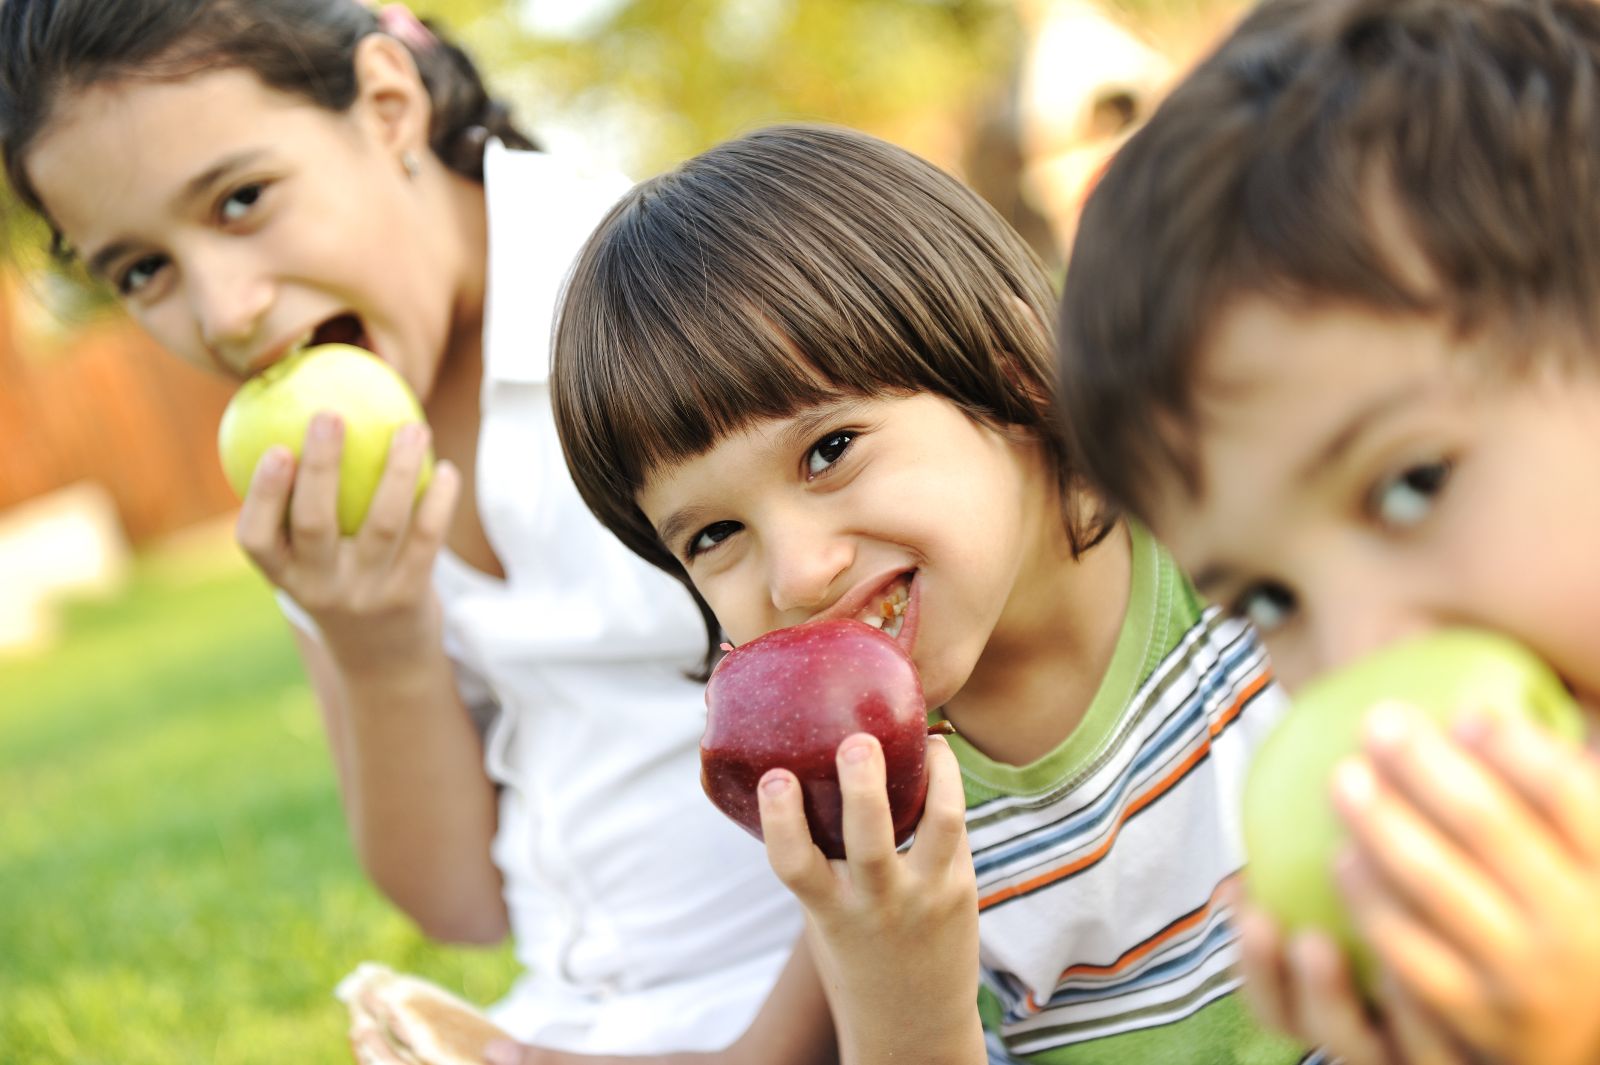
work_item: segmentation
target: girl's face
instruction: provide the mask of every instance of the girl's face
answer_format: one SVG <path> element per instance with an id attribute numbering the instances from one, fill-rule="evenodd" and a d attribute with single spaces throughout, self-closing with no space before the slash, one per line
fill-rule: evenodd
<path id="1" fill-rule="evenodd" d="M 945 398 L 923 394 L 908 397 L 844 398 L 783 418 L 760 421 L 689 461 L 653 471 L 639 497 L 640 506 L 735 642 L 744 642 L 769 631 L 814 619 L 852 616 L 885 627 L 914 658 L 931 707 L 943 704 L 966 683 L 992 635 L 1014 615 L 1038 617 L 1037 599 L 1054 584 L 1029 578 L 1036 569 L 1061 560 L 1062 522 L 1039 450 L 977 424 Z"/>
<path id="2" fill-rule="evenodd" d="M 27 158 L 27 171 L 54 223 L 91 272 L 111 285 L 133 317 L 166 349 L 197 366 L 242 379 L 310 340 L 351 340 L 378 353 L 426 397 L 459 306 L 451 265 L 463 260 L 450 241 L 448 219 L 431 217 L 421 182 L 407 177 L 400 155 L 414 151 L 417 100 L 391 44 L 372 37 L 357 54 L 363 87 L 353 108 L 339 114 L 269 88 L 247 69 L 219 69 L 175 81 L 118 80 L 66 95 Z"/>
<path id="3" fill-rule="evenodd" d="M 1158 501 L 1152 524 L 1205 594 L 1258 622 L 1282 679 L 1292 685 L 1401 637 L 1444 625 L 1470 624 L 1514 635 L 1544 657 L 1591 707 L 1600 700 L 1600 376 L 1542 368 L 1515 375 L 1499 369 L 1489 341 L 1462 341 L 1437 322 L 1344 308 L 1299 310 L 1251 297 L 1225 312 L 1201 356 L 1201 423 L 1196 453 L 1203 479 L 1198 498 L 1171 484 Z"/>

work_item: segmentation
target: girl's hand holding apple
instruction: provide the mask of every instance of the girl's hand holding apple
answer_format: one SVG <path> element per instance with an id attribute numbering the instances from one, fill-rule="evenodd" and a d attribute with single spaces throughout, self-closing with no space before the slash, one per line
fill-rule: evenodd
<path id="1" fill-rule="evenodd" d="M 345 670 L 380 669 L 388 663 L 425 654 L 439 645 L 439 606 L 430 580 L 433 564 L 446 535 L 460 486 L 459 474 L 446 462 L 432 470 L 430 435 L 414 399 L 391 370 L 366 353 L 338 353 L 357 373 L 344 379 L 322 377 L 324 388 L 309 395 L 292 395 L 299 368 L 287 365 L 269 381 L 247 381 L 225 415 L 219 438 L 225 466 L 234 476 L 258 453 L 237 523 L 238 543 L 270 582 L 282 589 L 316 621 L 331 652 Z M 305 360 L 327 353 L 313 349 L 285 361 Z"/>

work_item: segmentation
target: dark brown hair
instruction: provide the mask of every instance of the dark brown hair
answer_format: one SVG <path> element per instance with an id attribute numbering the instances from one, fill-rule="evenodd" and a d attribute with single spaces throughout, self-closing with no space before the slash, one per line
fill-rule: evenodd
<path id="1" fill-rule="evenodd" d="M 0 0 L 0 148 L 11 185 L 26 205 L 44 215 L 43 207 L 24 170 L 27 152 L 64 96 L 92 85 L 125 78 L 176 80 L 218 67 L 249 69 L 271 88 L 298 95 L 331 111 L 344 111 L 355 99 L 354 53 L 359 40 L 380 29 L 375 12 L 354 0 Z M 514 126 L 506 107 L 489 96 L 471 59 L 430 25 L 435 40 L 423 48 L 408 43 L 433 104 L 429 146 L 450 169 L 481 181 L 484 141 L 494 135 L 514 147 L 532 148 L 534 143 Z"/>
<path id="2" fill-rule="evenodd" d="M 1157 481 L 1176 476 L 1191 493 L 1203 492 L 1193 460 L 1195 362 L 1220 311 L 1242 295 L 1259 294 L 1295 305 L 1345 303 L 1397 314 L 1438 316 L 1460 332 L 1552 330 L 1596 339 L 1600 329 L 1600 6 L 1589 0 L 1266 0 L 1179 86 L 1121 151 L 1086 204 L 1070 262 L 1059 320 L 1061 417 L 1081 462 L 1111 500 L 1140 512 Z M 1506 344 L 1509 365 L 1532 345 Z"/>
<path id="3" fill-rule="evenodd" d="M 700 454 L 757 419 L 786 416 L 833 397 L 903 392 L 940 394 L 983 425 L 1026 434 L 1042 443 L 1059 479 L 1066 515 L 1078 515 L 1073 465 L 1049 414 L 1053 372 L 1047 322 L 1053 294 L 1036 256 L 984 201 L 951 177 L 909 152 L 861 133 L 818 125 L 767 128 L 727 142 L 630 191 L 600 224 L 576 262 L 556 329 L 553 377 L 556 416 L 567 461 L 581 495 L 601 521 L 638 555 L 689 584 L 679 560 L 660 541 L 634 499 L 652 470 Z M 1067 522 L 1075 549 L 1094 541 L 1100 529 Z M 717 629 L 702 601 L 714 647 Z"/>

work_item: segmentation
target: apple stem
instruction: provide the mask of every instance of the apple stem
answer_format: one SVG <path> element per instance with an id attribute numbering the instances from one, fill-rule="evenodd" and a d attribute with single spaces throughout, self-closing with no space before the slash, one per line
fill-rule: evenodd
<path id="1" fill-rule="evenodd" d="M 956 729 L 949 721 L 941 721 L 927 727 L 927 735 L 936 735 L 947 736 L 956 734 Z"/>

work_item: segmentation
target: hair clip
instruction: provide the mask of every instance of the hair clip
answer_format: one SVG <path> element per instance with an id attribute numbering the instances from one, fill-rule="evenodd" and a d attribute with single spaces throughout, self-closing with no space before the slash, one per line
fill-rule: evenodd
<path id="1" fill-rule="evenodd" d="M 405 44 L 415 52 L 424 53 L 432 50 L 438 46 L 439 40 L 405 3 L 389 3 L 385 4 L 369 3 L 368 7 L 375 11 L 380 30 Z"/>

